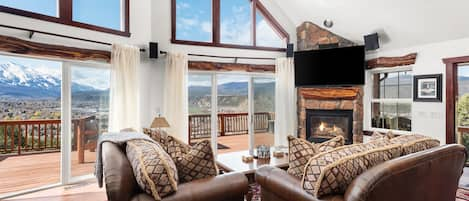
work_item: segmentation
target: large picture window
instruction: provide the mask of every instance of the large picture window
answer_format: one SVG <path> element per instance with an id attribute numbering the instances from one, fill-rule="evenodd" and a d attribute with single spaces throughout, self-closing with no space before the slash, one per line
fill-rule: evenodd
<path id="1" fill-rule="evenodd" d="M 412 79 L 413 79 L 411 71 L 399 71 L 395 72 L 385 72 L 373 74 L 373 90 L 372 111 L 372 128 L 405 131 L 412 131 L 411 123 L 412 119 L 411 111 L 412 105 Z"/>
<path id="2" fill-rule="evenodd" d="M 130 36 L 129 21 L 129 0 L 53 0 L 43 0 L 39 1 L 35 0 L 0 0 L 0 12 L 4 12 L 38 19 L 58 23 L 64 24 L 97 31 L 109 33 L 126 36 Z"/>
<path id="3" fill-rule="evenodd" d="M 284 51 L 289 40 L 288 34 L 258 0 L 205 0 L 201 1 L 189 0 L 172 0 L 172 43 L 181 44 L 237 48 L 268 50 Z"/>

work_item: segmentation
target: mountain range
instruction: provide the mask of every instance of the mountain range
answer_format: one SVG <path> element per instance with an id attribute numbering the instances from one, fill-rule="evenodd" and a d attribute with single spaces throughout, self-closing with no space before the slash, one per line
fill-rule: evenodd
<path id="1" fill-rule="evenodd" d="M 0 98 L 28 98 L 55 99 L 61 97 L 61 79 L 55 76 L 37 71 L 33 68 L 20 64 L 12 62 L 5 63 L 0 63 Z M 88 86 L 73 82 L 72 83 L 72 93 L 93 91 L 91 92 L 103 91 L 98 89 Z"/>

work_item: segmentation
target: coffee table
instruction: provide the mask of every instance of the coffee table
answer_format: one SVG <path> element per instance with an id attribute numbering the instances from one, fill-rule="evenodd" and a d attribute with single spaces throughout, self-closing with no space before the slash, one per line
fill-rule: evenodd
<path id="1" fill-rule="evenodd" d="M 240 172 L 244 174 L 249 177 L 254 175 L 256 170 L 263 166 L 272 166 L 277 167 L 283 169 L 288 169 L 288 155 L 286 154 L 282 157 L 279 158 L 271 156 L 271 158 L 266 160 L 267 159 L 254 159 L 251 163 L 246 163 L 242 161 L 242 156 L 246 156 L 249 155 L 249 151 L 243 151 L 221 154 L 219 154 L 217 159 L 218 165 L 220 169 L 226 172 Z"/>

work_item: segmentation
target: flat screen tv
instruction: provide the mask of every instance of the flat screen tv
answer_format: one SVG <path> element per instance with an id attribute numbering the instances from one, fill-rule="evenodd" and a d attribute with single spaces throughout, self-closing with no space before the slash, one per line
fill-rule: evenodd
<path id="1" fill-rule="evenodd" d="M 353 46 L 355 47 L 350 47 L 327 49 L 295 52 L 294 58 L 295 60 L 295 83 L 297 87 L 306 86 L 315 86 L 322 85 L 320 86 L 339 85 L 343 86 L 354 85 L 363 85 L 365 81 L 365 51 L 364 46 Z"/>

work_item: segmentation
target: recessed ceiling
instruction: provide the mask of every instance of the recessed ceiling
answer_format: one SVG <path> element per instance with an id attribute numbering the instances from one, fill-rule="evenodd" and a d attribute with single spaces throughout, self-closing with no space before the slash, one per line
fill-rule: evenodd
<path id="1" fill-rule="evenodd" d="M 469 37 L 469 0 L 292 0 L 274 0 L 285 12 L 293 21 L 297 26 L 306 20 L 322 26 L 324 19 L 330 19 L 334 21 L 334 26 L 329 30 L 348 39 L 358 43 L 363 44 L 363 36 L 370 33 L 377 32 L 381 35 L 381 44 L 382 50 L 403 48 L 425 44 L 457 39 Z"/>

